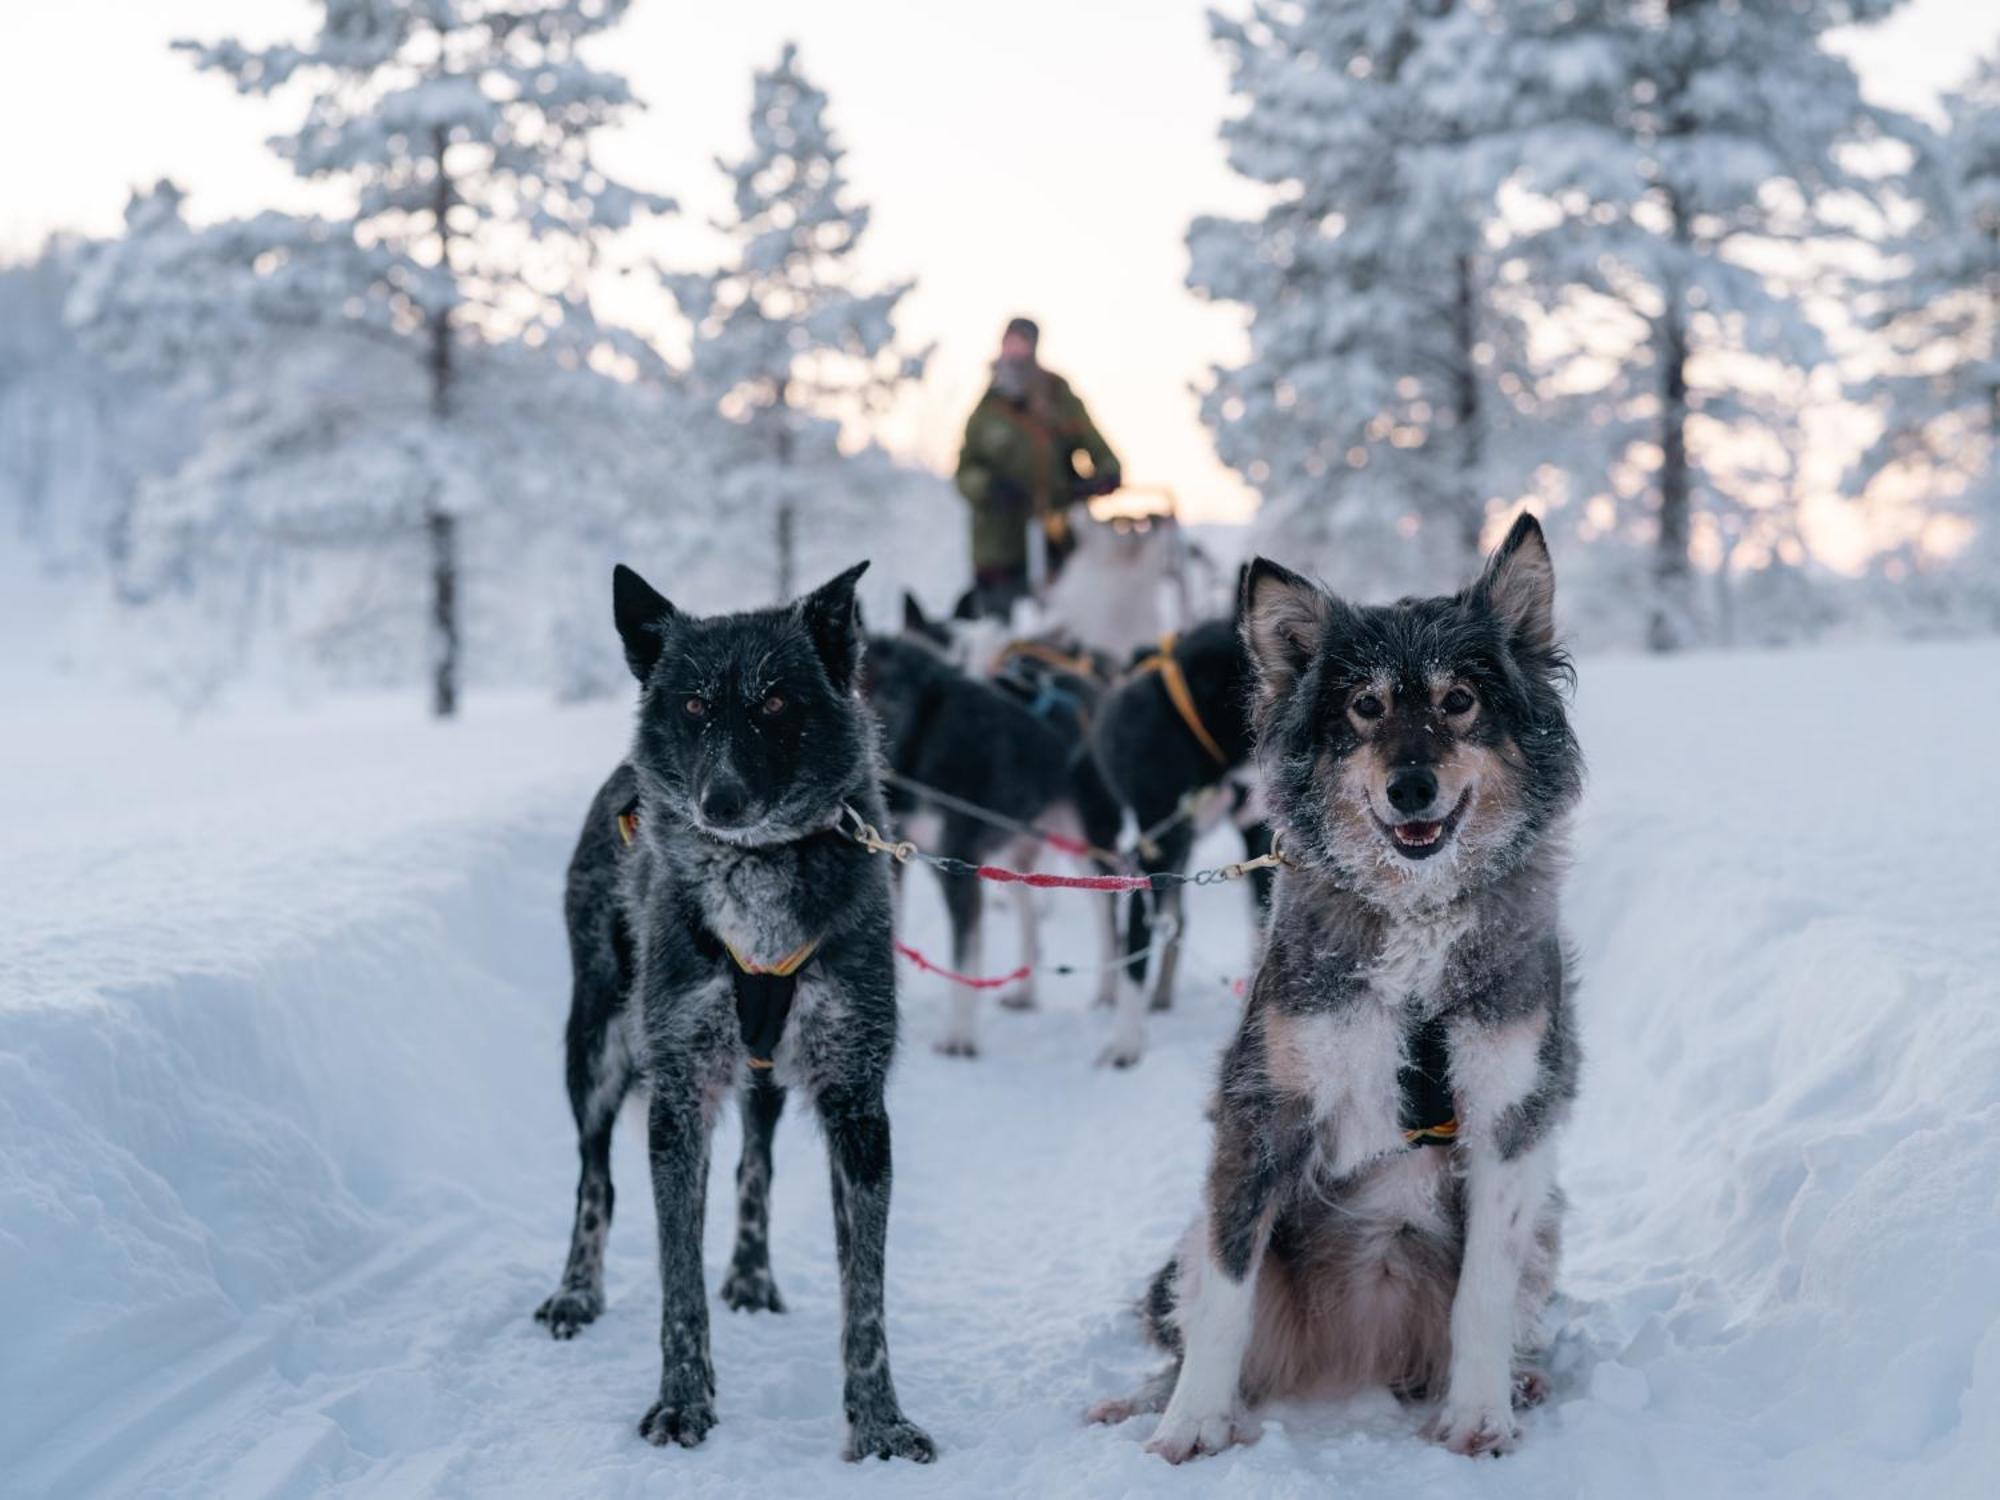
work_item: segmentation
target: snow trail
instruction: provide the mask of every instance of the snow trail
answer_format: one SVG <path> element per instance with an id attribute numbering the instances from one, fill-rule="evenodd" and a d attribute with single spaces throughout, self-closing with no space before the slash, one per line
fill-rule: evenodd
<path id="1" fill-rule="evenodd" d="M 1982 1493 L 2000 1459 L 2000 922 L 1999 816 L 1971 779 L 1999 722 L 2000 645 L 1585 662 L 1578 717 L 1592 772 L 1567 907 L 1581 956 L 1587 1074 L 1562 1173 L 1573 1202 L 1554 1396 L 1508 1460 L 1478 1465 L 1431 1448 L 1387 1395 L 1269 1411 L 1260 1443 L 1179 1472 L 1140 1451 L 1152 1419 L 1094 1430 L 1079 1413 L 1154 1367 L 1126 1309 L 1189 1215 L 1206 1147 L 1203 1103 L 1249 941 L 1241 890 L 1193 891 L 1182 1002 L 1132 1073 L 1092 1068 L 1108 1018 L 1086 1009 L 1088 981 L 1047 985 L 1041 1014 L 990 1013 L 977 1063 L 936 1057 L 944 990 L 904 971 L 906 1042 L 892 1089 L 898 1168 L 889 1267 L 890 1332 L 905 1406 L 940 1442 L 936 1468 L 841 1464 L 836 1294 L 823 1150 L 798 1111 L 780 1129 L 771 1240 L 785 1317 L 713 1314 L 721 1424 L 700 1451 L 656 1452 L 633 1432 L 658 1374 L 650 1215 L 640 1132 L 620 1129 L 605 1316 L 571 1344 L 554 1344 L 529 1316 L 559 1274 L 575 1182 L 559 1045 L 568 988 L 557 897 L 576 817 L 623 740 L 626 712 L 489 705 L 451 729 L 409 723 L 407 704 L 106 737 L 88 714 L 15 737 L 0 795 L 10 852 L 0 876 L 0 1374 L 0 1494 L 66 1496 L 926 1494 L 1866 1495 Z M 706 1236 L 713 1287 L 731 1234 L 734 1114 L 719 1132 Z M 1051 956 L 1094 956 L 1089 912 L 1049 895 Z M 934 885 L 918 872 L 910 905 L 920 946 L 942 940 Z"/>

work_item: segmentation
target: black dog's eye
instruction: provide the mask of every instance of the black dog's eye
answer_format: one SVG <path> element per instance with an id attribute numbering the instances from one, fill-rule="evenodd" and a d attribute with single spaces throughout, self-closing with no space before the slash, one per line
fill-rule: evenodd
<path id="1" fill-rule="evenodd" d="M 787 705 L 786 700 L 779 694 L 773 693 L 764 698 L 760 706 L 761 712 L 768 717 L 774 717 L 783 712 Z"/>
<path id="2" fill-rule="evenodd" d="M 684 701 L 684 710 L 689 717 L 698 718 L 705 716 L 707 709 L 707 703 L 700 697 L 690 697 Z"/>
<path id="3" fill-rule="evenodd" d="M 1386 711 L 1386 707 L 1381 698 L 1373 693 L 1364 693 L 1357 696 L 1349 706 L 1357 716 L 1367 720 L 1379 719 Z"/>
<path id="4" fill-rule="evenodd" d="M 1476 700 L 1472 692 L 1464 686 L 1455 686 L 1444 696 L 1441 707 L 1446 714 L 1455 716 L 1468 712 L 1475 706 Z"/>

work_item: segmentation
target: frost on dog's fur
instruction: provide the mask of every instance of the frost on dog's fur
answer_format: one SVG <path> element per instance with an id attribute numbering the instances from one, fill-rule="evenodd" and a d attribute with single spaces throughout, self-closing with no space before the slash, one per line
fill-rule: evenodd
<path id="1" fill-rule="evenodd" d="M 901 1413 L 888 1361 L 882 1287 L 892 1163 L 884 1090 L 897 1032 L 887 870 L 832 826 L 845 805 L 881 822 L 874 726 L 857 693 L 863 643 L 853 590 L 864 563 L 791 606 L 708 620 L 683 615 L 628 568 L 614 573 L 614 616 L 641 694 L 632 750 L 593 801 L 570 866 L 566 904 L 575 981 L 568 1035 L 568 1085 L 582 1161 L 571 1250 L 560 1287 L 536 1313 L 557 1338 L 569 1338 L 603 1310 L 603 1249 L 614 1205 L 608 1157 L 615 1113 L 629 1090 L 644 1088 L 659 1249 L 662 1369 L 658 1395 L 638 1426 L 649 1443 L 697 1445 L 717 1420 L 701 1247 L 711 1125 L 731 1088 L 741 1093 L 745 1143 L 737 1174 L 739 1234 L 721 1296 L 735 1310 L 783 1311 L 767 1252 L 772 1138 L 789 1090 L 801 1089 L 817 1111 L 831 1156 L 849 1456 L 932 1458 L 931 1440 Z M 729 950 L 769 963 L 812 944 L 768 1072 L 746 1068 Z M 636 810 L 636 835 L 627 848 L 618 821 Z"/>
<path id="2" fill-rule="evenodd" d="M 1580 790 L 1581 765 L 1560 692 L 1570 672 L 1553 630 L 1553 573 L 1539 526 L 1522 516 L 1476 582 L 1454 596 L 1362 609 L 1261 558 L 1246 573 L 1239 617 L 1254 669 L 1253 714 L 1272 813 L 1287 850 L 1263 957 L 1239 1031 L 1222 1061 L 1215 1139 L 1202 1212 L 1145 1303 L 1149 1328 L 1180 1364 L 1133 1399 L 1101 1409 L 1110 1418 L 1165 1406 L 1149 1448 L 1175 1462 L 1228 1445 L 1248 1431 L 1247 1407 L 1266 1398 L 1375 1383 L 1433 1405 L 1432 1435 L 1459 1453 L 1503 1452 L 1519 1441 L 1514 1395 L 1540 1384 L 1531 1362 L 1558 1265 L 1562 1200 L 1554 1181 L 1553 1141 L 1575 1092 L 1578 1055 L 1557 906 L 1566 818 Z M 1448 1149 L 1406 1144 L 1399 1079 L 1415 1024 L 1442 1020 L 1458 1134 Z"/>

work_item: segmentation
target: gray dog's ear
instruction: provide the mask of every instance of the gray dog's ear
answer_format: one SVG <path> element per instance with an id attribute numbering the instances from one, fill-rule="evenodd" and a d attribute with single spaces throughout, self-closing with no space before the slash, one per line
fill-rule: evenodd
<path id="1" fill-rule="evenodd" d="M 1555 644 L 1553 567 L 1543 531 L 1533 514 L 1523 511 L 1490 559 L 1476 589 L 1517 640 L 1536 650 L 1548 650 Z"/>
<path id="2" fill-rule="evenodd" d="M 663 649 L 663 629 L 677 614 L 675 607 L 631 569 L 620 563 L 613 571 L 614 618 L 623 643 L 627 663 L 640 683 L 647 681 Z"/>
<path id="3" fill-rule="evenodd" d="M 869 565 L 865 559 L 803 598 L 797 607 L 834 687 L 842 693 L 849 691 L 861 659 L 864 644 L 862 624 L 854 587 Z"/>
<path id="4" fill-rule="evenodd" d="M 930 625 L 929 619 L 913 593 L 906 589 L 903 593 L 903 628 L 907 633 L 924 634 Z"/>
<path id="5" fill-rule="evenodd" d="M 1255 671 L 1260 714 L 1292 689 L 1316 652 L 1333 609 L 1333 601 L 1323 588 L 1262 556 L 1255 558 L 1242 576 L 1238 606 L 1238 627 Z"/>

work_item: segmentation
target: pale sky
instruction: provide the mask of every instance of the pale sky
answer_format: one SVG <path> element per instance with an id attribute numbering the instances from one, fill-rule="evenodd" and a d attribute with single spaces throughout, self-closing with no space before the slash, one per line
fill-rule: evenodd
<path id="1" fill-rule="evenodd" d="M 1239 318 L 1186 292 L 1185 224 L 1196 213 L 1251 211 L 1257 194 L 1226 171 L 1215 129 L 1230 107 L 1224 64 L 1209 42 L 1201 0 L 1009 0 L 997 5 L 914 0 L 745 0 L 729 5 L 640 0 L 596 60 L 623 70 L 651 109 L 601 144 L 605 164 L 630 181 L 680 198 L 684 222 L 659 236 L 663 254 L 699 260 L 708 243 L 701 226 L 723 203 L 714 156 L 741 151 L 752 67 L 773 61 L 784 38 L 797 39 L 806 69 L 826 91 L 857 194 L 875 213 L 863 265 L 874 278 L 918 278 L 900 323 L 912 343 L 939 345 L 927 380 L 885 422 L 879 435 L 893 449 L 946 469 L 1004 320 L 1019 311 L 1042 321 L 1044 359 L 1076 383 L 1134 483 L 1171 485 L 1194 519 L 1240 519 L 1252 498 L 1214 458 L 1189 387 L 1241 347 Z M 0 0 L 0 252 L 29 250 L 56 229 L 113 230 L 131 188 L 170 175 L 191 191 L 190 211 L 205 219 L 298 200 L 298 189 L 261 141 L 297 117 L 296 99 L 245 101 L 221 78 L 196 74 L 166 43 L 179 35 L 270 40 L 306 34 L 310 7 L 290 0 Z M 2000 34 L 2000 5 L 1988 0 L 1913 0 L 1896 19 L 1847 45 L 1872 98 L 1926 110 Z"/>

